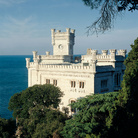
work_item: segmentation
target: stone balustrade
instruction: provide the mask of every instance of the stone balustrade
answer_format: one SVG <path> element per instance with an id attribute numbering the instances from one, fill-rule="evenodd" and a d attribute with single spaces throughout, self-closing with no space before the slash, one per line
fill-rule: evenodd
<path id="1" fill-rule="evenodd" d="M 96 55 L 96 59 L 99 60 L 110 60 L 111 56 L 109 55 Z"/>
<path id="2" fill-rule="evenodd" d="M 36 67 L 40 69 L 38 70 L 52 70 L 50 71 L 55 70 L 56 72 L 56 70 L 60 71 L 64 70 L 74 72 L 72 71 L 77 72 L 75 71 L 79 72 L 83 72 L 81 71 L 88 72 L 93 72 L 93 74 L 96 70 L 96 63 L 95 62 L 90 65 L 92 66 L 86 66 L 78 65 L 80 66 L 76 65 L 49 65 L 41 64 L 37 64 L 33 62 L 30 62 L 29 67 L 30 68 L 36 68 Z"/>

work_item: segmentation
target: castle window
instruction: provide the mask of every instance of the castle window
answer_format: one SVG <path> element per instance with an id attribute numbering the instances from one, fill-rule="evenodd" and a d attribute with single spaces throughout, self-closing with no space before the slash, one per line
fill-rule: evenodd
<path id="1" fill-rule="evenodd" d="M 73 108 L 71 105 L 71 112 L 76 113 L 76 108 Z M 71 100 L 71 104 L 74 103 L 76 102 L 73 100 Z"/>
<path id="2" fill-rule="evenodd" d="M 79 88 L 84 88 L 84 82 L 79 82 Z"/>
<path id="3" fill-rule="evenodd" d="M 116 86 L 120 86 L 121 78 L 121 73 L 116 73 L 114 77 L 114 85 Z"/>
<path id="4" fill-rule="evenodd" d="M 107 88 L 107 80 L 101 80 L 101 88 Z"/>
<path id="5" fill-rule="evenodd" d="M 76 84 L 76 82 L 75 81 L 71 81 L 71 87 L 75 88 Z"/>
<path id="6" fill-rule="evenodd" d="M 50 79 L 46 79 L 46 84 L 50 84 Z"/>
<path id="7" fill-rule="evenodd" d="M 53 80 L 53 85 L 56 86 L 57 86 L 57 80 Z"/>

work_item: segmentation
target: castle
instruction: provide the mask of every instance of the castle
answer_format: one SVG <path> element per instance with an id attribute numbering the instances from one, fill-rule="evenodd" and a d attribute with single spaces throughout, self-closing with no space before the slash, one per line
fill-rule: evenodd
<path id="1" fill-rule="evenodd" d="M 120 50 L 110 49 L 110 54 L 108 54 L 108 50 L 102 50 L 102 54 L 98 54 L 98 50 L 87 49 L 87 54 L 80 57 L 82 58 L 73 58 L 73 51 L 75 34 L 75 30 L 68 28 L 67 27 L 66 32 L 62 32 L 59 30 L 51 29 L 53 50 L 53 55 L 50 55 L 50 52 L 46 52 L 46 55 L 37 55 L 37 51 L 33 51 L 33 62 L 30 62 L 30 58 L 26 58 L 26 66 L 28 69 L 28 87 L 32 86 L 36 84 L 52 84 L 59 87 L 64 94 L 61 102 L 59 107 L 62 112 L 64 107 L 68 107 L 70 116 L 76 111 L 69 106 L 70 103 L 74 102 L 78 99 L 87 95 L 99 93 L 118 91 L 120 88 L 120 83 L 123 77 L 125 67 L 123 64 L 126 54 L 126 50 Z"/>

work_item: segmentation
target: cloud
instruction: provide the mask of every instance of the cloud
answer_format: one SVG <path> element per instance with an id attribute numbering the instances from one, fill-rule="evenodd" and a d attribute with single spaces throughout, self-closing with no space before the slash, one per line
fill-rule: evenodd
<path id="1" fill-rule="evenodd" d="M 0 1 L 0 5 L 9 5 L 10 4 L 9 1 L 1 0 Z"/>
<path id="2" fill-rule="evenodd" d="M 0 0 L 0 4 L 1 6 L 5 5 L 6 6 L 10 6 L 14 4 L 18 4 L 26 2 L 28 0 Z"/>
<path id="3" fill-rule="evenodd" d="M 3 22 L 0 23 L 0 37 L 19 37 L 17 38 L 22 37 L 36 37 L 36 36 L 38 37 L 39 35 L 43 36 L 45 32 L 44 28 L 42 28 L 46 26 L 40 27 L 40 26 L 35 20 L 35 18 L 31 16 L 23 19 L 21 20 L 20 18 L 20 20 L 16 18 L 14 18 L 10 16 L 9 16 L 5 18 Z"/>
<path id="4" fill-rule="evenodd" d="M 31 16 L 23 19 L 22 20 L 20 19 L 14 18 L 10 16 L 8 16 L 2 21 L 4 22 L 0 22 L 0 55 L 22 55 L 32 54 L 33 49 L 34 50 L 36 50 L 40 53 L 44 55 L 46 50 L 50 51 L 52 50 L 51 43 L 51 39 L 50 30 L 48 30 L 49 35 L 47 35 L 47 31 L 48 27 L 45 25 L 44 25 L 37 23 L 35 18 Z"/>

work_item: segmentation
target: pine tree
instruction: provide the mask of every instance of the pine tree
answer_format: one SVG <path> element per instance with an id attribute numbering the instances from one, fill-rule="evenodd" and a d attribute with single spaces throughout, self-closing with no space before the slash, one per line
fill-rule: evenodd
<path id="1" fill-rule="evenodd" d="M 118 106 L 124 110 L 123 112 L 125 112 L 124 115 L 127 116 L 125 120 L 124 119 L 122 115 L 122 117 L 123 121 L 121 125 L 121 126 L 125 126 L 124 128 L 120 128 L 122 132 L 122 133 L 126 132 L 126 136 L 131 136 L 132 138 L 132 135 L 136 135 L 138 136 L 137 132 L 138 124 L 138 38 L 134 41 L 134 45 L 131 45 L 132 50 L 129 52 L 128 56 L 125 61 L 124 63 L 126 67 L 126 69 L 123 77 L 122 88 L 119 95 L 118 100 Z"/>

